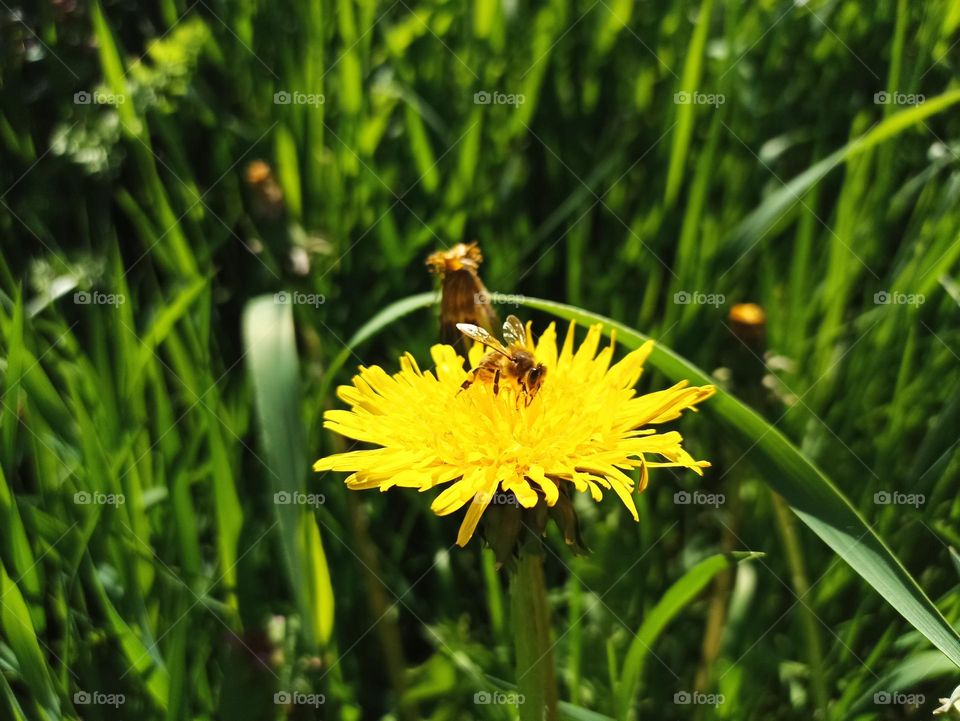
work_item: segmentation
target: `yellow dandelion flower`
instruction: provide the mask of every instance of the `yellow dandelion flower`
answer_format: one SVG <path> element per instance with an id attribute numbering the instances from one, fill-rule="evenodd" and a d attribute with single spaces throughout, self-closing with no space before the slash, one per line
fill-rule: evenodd
<path id="1" fill-rule="evenodd" d="M 640 520 L 632 497 L 636 483 L 626 472 L 640 468 L 639 492 L 646 487 L 649 467 L 687 467 L 700 474 L 710 463 L 695 460 L 683 449 L 680 433 L 649 428 L 673 420 L 713 394 L 714 386 L 690 387 L 685 380 L 665 390 L 638 396 L 634 388 L 653 345 L 651 340 L 613 365 L 614 339 L 600 351 L 601 325 L 593 326 L 575 351 L 572 322 L 559 352 L 555 324 L 549 326 L 536 344 L 528 340 L 529 350 L 549 369 L 543 385 L 530 404 L 519 402 L 514 390 L 503 383 L 495 396 L 490 384 L 478 382 L 461 392 L 461 385 L 468 376 L 461 357 L 448 345 L 434 345 L 431 350 L 435 371 L 422 371 L 410 353 L 400 359 L 400 372 L 390 375 L 378 366 L 361 367 L 352 384 L 339 387 L 338 395 L 351 409 L 327 411 L 324 426 L 344 436 L 380 447 L 336 454 L 315 462 L 314 471 L 350 471 L 346 484 L 352 489 L 407 487 L 425 491 L 444 486 L 430 508 L 440 516 L 449 515 L 470 504 L 456 539 L 461 547 L 469 541 L 495 493 L 512 492 L 521 507 L 530 509 L 542 501 L 553 508 L 565 483 L 600 502 L 603 490 L 613 490 L 636 520 Z M 471 367 L 475 367 L 484 353 L 479 345 L 471 351 Z"/>

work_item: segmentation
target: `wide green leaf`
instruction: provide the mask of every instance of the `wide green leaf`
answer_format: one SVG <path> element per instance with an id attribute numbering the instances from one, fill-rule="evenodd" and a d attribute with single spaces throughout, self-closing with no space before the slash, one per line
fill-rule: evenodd
<path id="1" fill-rule="evenodd" d="M 801 520 L 877 591 L 890 604 L 955 664 L 960 667 L 960 637 L 896 556 L 836 486 L 774 426 L 753 410 L 721 388 L 702 411 L 730 430 L 730 442 L 737 443 L 762 471 L 762 480 L 784 498 Z M 572 306 L 542 299 L 524 298 L 525 305 L 585 324 L 602 323 L 607 334 L 615 329 L 618 341 L 628 348 L 636 348 L 648 339 L 645 335 L 613 320 Z M 695 384 L 709 384 L 713 381 L 706 373 L 664 346 L 657 345 L 647 362 L 673 381 L 687 380 Z"/>

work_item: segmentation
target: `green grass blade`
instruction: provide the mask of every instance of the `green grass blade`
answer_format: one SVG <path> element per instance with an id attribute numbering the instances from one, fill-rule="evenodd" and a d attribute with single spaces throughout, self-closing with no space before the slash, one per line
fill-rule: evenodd
<path id="1" fill-rule="evenodd" d="M 6 362 L 5 383 L 2 397 L 3 403 L 0 407 L 0 457 L 0 462 L 9 467 L 13 467 L 13 462 L 17 430 L 19 426 L 18 407 L 20 400 L 20 385 L 24 367 L 25 348 L 24 343 L 24 308 L 23 293 L 19 292 L 16 296 L 10 320 L 3 339 L 6 350 Z"/>
<path id="2" fill-rule="evenodd" d="M 5 675 L 0 672 L 0 691 L 5 699 L 8 707 L 11 714 L 10 718 L 14 721 L 28 721 L 21 706 L 7 680 Z"/>
<path id="3" fill-rule="evenodd" d="M 4 562 L 8 563 L 18 576 L 18 584 L 23 586 L 29 597 L 36 600 L 41 596 L 41 583 L 40 570 L 37 566 L 15 497 L 6 479 L 2 466 L 0 466 L 0 541 L 3 547 Z"/>
<path id="4" fill-rule="evenodd" d="M 125 657 L 123 661 L 129 668 L 131 677 L 144 684 L 151 698 L 162 710 L 167 707 L 170 690 L 170 677 L 158 648 L 158 642 L 148 638 L 150 645 L 145 644 L 139 634 L 127 623 L 111 601 L 98 576 L 91 559 L 87 558 L 84 562 L 84 572 L 86 579 L 86 584 L 100 604 L 110 632 L 115 638 Z"/>
<path id="5" fill-rule="evenodd" d="M 327 369 L 321 390 L 320 396 L 325 398 L 330 385 L 334 382 L 336 374 L 351 357 L 354 349 L 363 342 L 372 337 L 401 317 L 420 309 L 428 307 L 437 301 L 437 294 L 433 292 L 427 292 L 405 298 L 390 304 L 384 308 L 363 325 L 356 332 L 348 341 L 344 349 L 331 362 Z"/>
<path id="6" fill-rule="evenodd" d="M 558 701 L 558 711 L 559 717 L 565 721 L 615 721 L 611 717 L 598 713 L 569 702 Z M 494 687 L 505 692 L 516 692 L 517 688 L 515 684 L 500 679 L 494 676 L 488 674 L 483 677 Z"/>
<path id="7" fill-rule="evenodd" d="M 875 695 L 881 694 L 889 695 L 917 688 L 921 684 L 932 679 L 951 677 L 956 677 L 956 668 L 942 655 L 935 651 L 927 651 L 906 659 L 885 674 L 856 701 L 847 712 L 848 719 L 859 713 L 866 712 L 875 707 Z"/>
<path id="8" fill-rule="evenodd" d="M 866 133 L 817 162 L 772 193 L 742 221 L 735 227 L 728 239 L 728 250 L 735 259 L 752 249 L 757 240 L 765 236 L 808 190 L 836 167 L 897 136 L 903 131 L 923 122 L 927 118 L 946 109 L 960 101 L 960 90 L 953 90 L 902 111 L 885 119 Z"/>
<path id="9" fill-rule="evenodd" d="M 716 395 L 705 407 L 705 412 L 722 423 L 740 443 L 761 470 L 764 482 L 783 497 L 802 521 L 839 555 L 909 622 L 957 665 L 960 666 L 960 637 L 895 555 L 835 485 L 777 429 L 754 411 L 719 388 Z M 629 348 L 637 347 L 648 339 L 642 334 L 610 319 L 568 305 L 535 298 L 524 298 L 525 305 L 585 324 L 603 323 L 606 334 L 615 329 L 618 341 Z M 695 384 L 709 384 L 713 382 L 707 374 L 666 347 L 657 345 L 648 362 L 675 382 L 685 378 Z"/>
<path id="10" fill-rule="evenodd" d="M 60 702 L 55 688 L 32 621 L 29 610 L 17 585 L 8 575 L 4 566 L 0 563 L 0 627 L 4 641 L 10 646 L 19 664 L 21 676 L 48 717 L 52 719 L 60 719 Z"/>
<path id="11" fill-rule="evenodd" d="M 334 600 L 328 567 L 317 525 L 308 505 L 276 502 L 276 494 L 305 493 L 307 466 L 306 444 L 299 405 L 301 398 L 299 368 L 292 311 L 292 306 L 276 303 L 273 296 L 263 296 L 250 302 L 245 309 L 243 321 L 244 341 L 254 392 L 260 432 L 260 442 L 269 471 L 274 509 L 279 526 L 290 582 L 303 618 L 307 640 L 314 647 L 325 644 L 330 638 L 333 628 Z"/>
<path id="12" fill-rule="evenodd" d="M 203 278 L 197 278 L 183 289 L 168 304 L 164 305 L 140 340 L 133 372 L 130 377 L 135 382 L 139 379 L 144 369 L 153 358 L 155 350 L 166 338 L 180 319 L 184 316 L 193 303 L 207 286 L 207 280 Z"/>
<path id="13" fill-rule="evenodd" d="M 765 554 L 756 552 L 736 552 L 731 554 L 717 554 L 703 560 L 690 569 L 668 589 L 653 608 L 647 613 L 641 626 L 630 645 L 625 658 L 616 693 L 616 702 L 619 718 L 625 718 L 638 691 L 646 659 L 663 630 L 686 606 L 690 604 L 720 571 L 734 566 L 743 561 L 759 557 Z"/>
<path id="14" fill-rule="evenodd" d="M 697 106 L 692 102 L 677 104 L 677 120 L 671 150 L 671 154 L 665 193 L 665 205 L 670 206 L 675 201 L 682 182 L 693 129 L 694 112 Z M 687 53 L 679 90 L 689 96 L 698 91 L 704 52 L 709 30 L 713 4 L 713 0 L 703 0 L 698 15 L 698 21 L 693 33 Z"/>

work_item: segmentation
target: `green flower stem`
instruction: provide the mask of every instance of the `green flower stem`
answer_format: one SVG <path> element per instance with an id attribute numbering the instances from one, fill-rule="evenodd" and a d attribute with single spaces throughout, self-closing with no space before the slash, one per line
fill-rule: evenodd
<path id="1" fill-rule="evenodd" d="M 535 553 L 522 553 L 511 581 L 511 604 L 516 655 L 517 691 L 525 697 L 519 707 L 519 721 L 556 721 L 558 697 L 543 565 L 543 556 Z"/>

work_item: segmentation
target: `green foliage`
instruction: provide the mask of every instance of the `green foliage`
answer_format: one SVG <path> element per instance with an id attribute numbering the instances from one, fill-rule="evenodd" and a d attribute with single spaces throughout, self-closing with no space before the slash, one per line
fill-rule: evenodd
<path id="1" fill-rule="evenodd" d="M 679 427 L 694 455 L 714 462 L 704 478 L 655 472 L 635 524 L 612 504 L 577 503 L 591 556 L 576 559 L 551 535 L 546 564 L 561 704 L 564 718 L 886 719 L 930 711 L 955 683 L 958 565 L 960 335 L 957 329 L 960 191 L 956 69 L 960 10 L 949 0 L 731 3 L 550 0 L 545 3 L 338 0 L 262 3 L 94 0 L 88 3 L 11 3 L 0 10 L 0 401 L 0 717 L 16 719 L 361 719 L 509 719 L 517 709 L 473 701 L 514 668 L 505 581 L 475 547 L 451 549 L 459 520 L 432 516 L 427 499 L 399 491 L 348 495 L 338 474 L 309 475 L 308 461 L 339 448 L 322 429 L 322 414 L 359 363 L 394 369 L 403 350 L 427 363 L 436 332 L 424 259 L 432 249 L 479 239 L 484 252 L 483 276 L 505 313 L 520 311 L 541 329 L 557 306 L 514 301 L 544 297 L 615 320 L 626 345 L 645 334 L 660 343 L 640 389 L 653 390 L 681 377 L 719 383 L 724 391 Z M 745 337 L 727 315 L 742 300 L 761 303 L 768 317 L 763 340 Z M 272 495 L 291 488 L 325 498 L 316 508 L 277 506 Z M 781 494 L 807 525 L 787 530 L 770 489 Z M 716 507 L 673 502 L 681 490 L 725 497 Z M 767 555 L 713 574 L 715 559 L 748 551 Z M 717 708 L 673 703 L 682 692 L 724 697 Z M 273 702 L 277 692 L 313 694 L 323 707 Z M 85 694 L 123 694 L 123 707 L 83 702 Z"/>

